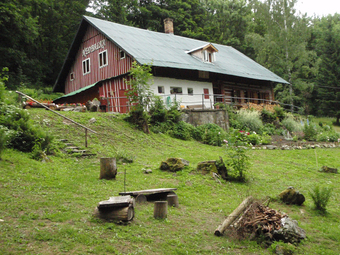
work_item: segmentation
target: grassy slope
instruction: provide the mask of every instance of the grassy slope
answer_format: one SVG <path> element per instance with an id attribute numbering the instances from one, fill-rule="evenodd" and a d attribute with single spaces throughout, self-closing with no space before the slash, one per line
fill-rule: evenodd
<path id="1" fill-rule="evenodd" d="M 97 131 L 98 135 L 90 134 L 89 143 L 90 150 L 99 154 L 95 158 L 52 157 L 53 163 L 43 163 L 32 160 L 25 154 L 9 150 L 5 151 L 0 162 L 0 220 L 0 246 L 3 254 L 52 254 L 65 253 L 82 254 L 86 253 L 103 254 L 111 253 L 124 254 L 265 254 L 269 254 L 268 250 L 262 248 L 254 242 L 245 241 L 239 242 L 225 236 L 217 237 L 213 236 L 214 231 L 227 215 L 233 211 L 248 194 L 262 200 L 267 196 L 274 197 L 288 186 L 293 186 L 306 196 L 307 200 L 302 207 L 284 205 L 277 202 L 269 204 L 273 208 L 285 212 L 298 221 L 300 226 L 306 230 L 308 239 L 298 246 L 297 254 L 333 254 L 337 252 L 340 236 L 339 193 L 339 175 L 318 173 L 316 166 L 316 155 L 319 167 L 323 165 L 340 168 L 339 156 L 340 149 L 325 149 L 294 151 L 250 151 L 249 155 L 253 164 L 248 172 L 249 182 L 245 184 L 223 182 L 219 184 L 209 176 L 203 176 L 192 171 L 199 161 L 216 159 L 226 153 L 224 148 L 204 145 L 192 141 L 186 142 L 170 138 L 164 135 L 146 135 L 133 129 L 126 123 L 110 114 L 80 113 L 69 112 L 64 114 Z M 168 218 L 164 220 L 153 220 L 153 204 L 148 204 L 136 207 L 134 220 L 128 226 L 97 222 L 90 216 L 98 202 L 117 195 L 124 190 L 123 173 L 126 169 L 127 176 L 127 190 L 134 190 L 167 187 L 176 187 L 179 198 L 180 208 L 168 208 Z M 84 145 L 84 131 L 47 111 L 41 110 L 30 110 L 35 121 L 60 138 L 66 138 L 78 145 Z M 100 157 L 109 157 L 114 155 L 116 151 L 134 156 L 134 163 L 118 166 L 118 174 L 116 180 L 99 180 Z M 312 209 L 312 203 L 307 190 L 318 184 L 334 187 L 333 196 L 329 204 L 327 216 L 321 216 Z M 163 172 L 158 169 L 160 162 L 168 157 L 181 157 L 190 161 L 190 168 L 176 174 Z M 150 167 L 154 173 L 147 175 L 141 173 L 144 167 Z M 93 124 L 87 122 L 93 117 L 98 120 Z"/>

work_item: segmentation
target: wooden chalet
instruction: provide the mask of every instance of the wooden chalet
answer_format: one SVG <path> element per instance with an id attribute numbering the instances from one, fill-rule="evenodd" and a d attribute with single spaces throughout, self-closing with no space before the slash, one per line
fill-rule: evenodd
<path id="1" fill-rule="evenodd" d="M 221 45 L 174 35 L 173 23 L 171 19 L 164 20 L 165 33 L 161 33 L 127 26 L 91 17 L 84 16 L 66 58 L 53 89 L 56 92 L 62 92 L 66 94 L 55 100 L 54 103 L 84 103 L 95 98 L 99 98 L 106 111 L 127 112 L 129 107 L 125 92 L 129 89 L 124 81 L 129 78 L 129 71 L 133 62 L 152 65 L 153 79 L 151 87 L 155 95 L 162 96 L 167 104 L 177 99 L 184 108 L 193 105 L 201 105 L 205 108 L 212 108 L 215 102 L 222 102 L 240 104 L 250 101 L 257 103 L 274 100 L 273 87 L 275 83 L 289 83 L 230 46 Z"/>

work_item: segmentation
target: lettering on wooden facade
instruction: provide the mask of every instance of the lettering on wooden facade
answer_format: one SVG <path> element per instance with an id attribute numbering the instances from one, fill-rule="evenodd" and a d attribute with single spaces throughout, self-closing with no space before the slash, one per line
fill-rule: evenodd
<path id="1" fill-rule="evenodd" d="M 106 45 L 106 40 L 104 39 L 90 46 L 83 49 L 82 55 L 85 57 L 89 54 L 101 48 L 103 49 Z"/>

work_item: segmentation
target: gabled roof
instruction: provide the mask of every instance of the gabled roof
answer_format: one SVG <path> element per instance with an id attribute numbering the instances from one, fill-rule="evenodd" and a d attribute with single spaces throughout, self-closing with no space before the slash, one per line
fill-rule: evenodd
<path id="1" fill-rule="evenodd" d="M 62 85 L 69 69 L 73 62 L 79 46 L 89 24 L 96 28 L 102 33 L 112 42 L 122 49 L 140 64 L 148 64 L 152 63 L 153 66 L 174 68 L 203 71 L 254 79 L 288 84 L 288 82 L 267 69 L 230 46 L 221 45 L 175 35 L 151 31 L 115 23 L 87 16 L 84 16 L 59 76 L 54 87 L 54 91 L 60 91 L 56 89 Z M 207 64 L 187 53 L 193 50 L 203 48 L 208 45 L 210 45 L 218 50 L 218 56 L 216 62 Z"/>
<path id="2" fill-rule="evenodd" d="M 186 53 L 190 54 L 191 53 L 201 50 L 211 49 L 211 51 L 216 52 L 218 52 L 218 48 L 217 50 L 211 43 L 207 43 L 209 44 L 206 44 L 200 47 L 187 51 Z"/>

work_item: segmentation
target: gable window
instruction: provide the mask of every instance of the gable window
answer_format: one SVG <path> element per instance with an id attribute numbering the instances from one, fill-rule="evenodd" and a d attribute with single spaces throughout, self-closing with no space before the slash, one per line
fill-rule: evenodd
<path id="1" fill-rule="evenodd" d="M 164 86 L 158 86 L 158 93 L 160 94 L 164 94 Z"/>
<path id="2" fill-rule="evenodd" d="M 70 74 L 70 81 L 73 81 L 74 79 L 74 73 L 72 71 Z"/>
<path id="3" fill-rule="evenodd" d="M 193 88 L 188 88 L 187 91 L 188 91 L 188 95 L 193 95 Z"/>
<path id="4" fill-rule="evenodd" d="M 208 62 L 211 63 L 215 61 L 215 53 L 213 52 L 209 52 L 211 51 L 204 50 L 203 52 L 204 58 L 204 62 Z"/>
<path id="5" fill-rule="evenodd" d="M 107 50 L 104 51 L 99 53 L 99 67 L 101 68 L 108 65 L 107 52 Z"/>
<path id="6" fill-rule="evenodd" d="M 83 75 L 85 75 L 89 73 L 90 73 L 90 58 L 86 59 L 82 62 L 83 71 Z"/>
<path id="7" fill-rule="evenodd" d="M 124 51 L 122 50 L 120 50 L 120 59 L 125 59 L 126 56 Z"/>
<path id="8" fill-rule="evenodd" d="M 173 94 L 182 94 L 182 88 L 180 87 L 170 87 L 170 93 Z"/>

